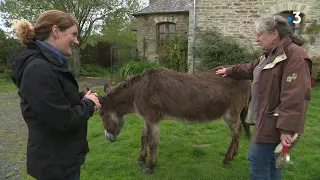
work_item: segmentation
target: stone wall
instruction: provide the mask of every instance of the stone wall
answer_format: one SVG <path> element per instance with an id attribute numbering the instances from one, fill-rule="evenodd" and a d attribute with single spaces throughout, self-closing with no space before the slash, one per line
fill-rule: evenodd
<path id="1" fill-rule="evenodd" d="M 216 28 L 225 35 L 233 36 L 236 41 L 252 49 L 256 49 L 258 48 L 255 42 L 255 36 L 253 33 L 253 28 L 254 20 L 258 18 L 261 14 L 270 13 L 278 13 L 284 11 L 299 11 L 305 15 L 305 27 L 309 25 L 312 20 L 317 20 L 320 22 L 320 0 L 285 0 L 281 1 L 277 0 L 235 0 L 231 1 L 221 0 L 197 0 L 196 9 L 197 28 L 201 30 Z M 193 0 L 191 0 L 189 16 L 189 50 L 188 52 L 189 56 L 188 60 L 189 64 L 189 72 L 191 73 L 193 41 Z M 310 56 L 320 56 L 320 35 L 312 46 L 309 42 L 305 47 Z M 195 59 L 195 60 L 197 64 L 197 59 Z"/>
<path id="2" fill-rule="evenodd" d="M 149 0 L 149 5 L 156 1 L 157 0 Z"/>
<path id="3" fill-rule="evenodd" d="M 147 58 L 147 59 L 152 61 L 156 60 L 158 56 L 156 52 L 157 42 L 157 25 L 158 23 L 167 22 L 171 22 L 176 24 L 176 33 L 179 34 L 187 34 L 188 32 L 188 26 L 189 20 L 188 13 L 181 13 L 179 14 L 157 14 L 138 16 L 137 18 L 138 22 L 137 27 L 138 49 L 138 53 L 140 57 L 142 57 L 145 50 L 145 54 Z M 144 51 L 144 40 L 146 43 L 146 48 Z"/>

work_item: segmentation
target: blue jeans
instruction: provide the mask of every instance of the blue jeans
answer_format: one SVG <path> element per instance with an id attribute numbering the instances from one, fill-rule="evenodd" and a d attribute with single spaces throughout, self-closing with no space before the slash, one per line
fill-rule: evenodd
<path id="1" fill-rule="evenodd" d="M 281 180 L 282 176 L 281 170 L 276 168 L 275 165 L 275 156 L 274 151 L 275 147 L 279 144 L 271 143 L 258 143 L 254 142 L 254 138 L 252 138 L 248 155 L 249 164 L 250 176 L 250 180 Z"/>

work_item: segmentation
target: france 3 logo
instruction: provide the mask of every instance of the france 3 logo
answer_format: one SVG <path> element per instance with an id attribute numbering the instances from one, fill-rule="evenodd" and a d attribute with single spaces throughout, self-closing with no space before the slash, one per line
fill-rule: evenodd
<path id="1" fill-rule="evenodd" d="M 293 20 L 293 18 L 289 16 L 288 18 L 287 16 L 287 20 L 289 23 L 292 22 L 295 24 L 299 24 L 301 21 L 300 12 L 293 12 L 295 20 L 294 18 Z"/>

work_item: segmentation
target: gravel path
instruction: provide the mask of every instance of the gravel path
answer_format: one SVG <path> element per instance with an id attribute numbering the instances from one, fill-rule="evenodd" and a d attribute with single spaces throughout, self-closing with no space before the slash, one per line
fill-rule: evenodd
<path id="1" fill-rule="evenodd" d="M 0 94 L 0 180 L 8 179 L 13 180 L 18 180 L 22 179 L 20 170 L 25 167 L 26 158 L 25 156 L 27 137 L 27 127 L 22 117 L 20 107 L 19 105 L 20 99 L 16 92 L 10 92 L 12 93 Z M 82 78 L 78 80 L 80 89 L 80 91 L 85 89 L 89 87 L 93 90 L 98 88 L 102 88 L 105 82 L 109 82 L 109 79 L 95 78 Z"/>

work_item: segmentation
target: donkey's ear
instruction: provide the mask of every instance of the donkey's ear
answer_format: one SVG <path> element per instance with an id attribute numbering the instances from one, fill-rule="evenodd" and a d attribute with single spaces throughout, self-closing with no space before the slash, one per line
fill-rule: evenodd
<path id="1" fill-rule="evenodd" d="M 109 84 L 105 84 L 104 87 L 104 91 L 106 95 L 111 89 L 108 85 Z"/>

